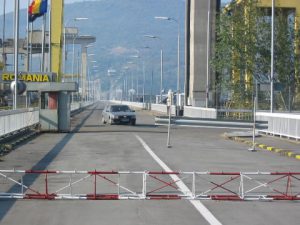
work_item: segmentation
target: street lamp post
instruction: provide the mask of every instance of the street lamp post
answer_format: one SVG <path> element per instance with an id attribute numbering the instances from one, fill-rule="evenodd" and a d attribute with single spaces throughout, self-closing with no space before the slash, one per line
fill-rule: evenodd
<path id="1" fill-rule="evenodd" d="M 145 84 L 146 80 L 145 69 L 145 60 L 144 58 L 142 62 L 143 70 L 143 104 L 145 104 Z M 141 49 L 150 49 L 150 47 L 148 46 L 145 46 L 141 47 Z"/>
<path id="2" fill-rule="evenodd" d="M 160 84 L 160 100 L 162 103 L 162 99 L 163 85 L 163 55 L 162 40 L 161 43 L 161 49 L 160 54 L 161 58 L 160 56 L 161 69 Z M 144 35 L 144 37 L 148 38 L 157 39 L 161 40 L 161 38 L 157 36 L 151 35 Z"/>
<path id="3" fill-rule="evenodd" d="M 88 80 L 87 78 L 88 82 L 88 90 L 87 99 L 89 102 L 91 95 L 91 81 L 90 66 L 88 60 L 87 61 L 87 74 Z M 88 57 L 92 57 L 96 55 L 93 53 L 87 55 Z M 86 46 L 89 47 L 91 46 Z"/>
<path id="4" fill-rule="evenodd" d="M 272 0 L 272 11 L 271 28 L 271 66 L 270 83 L 271 87 L 270 88 L 271 95 L 270 98 L 270 112 L 273 113 L 274 111 L 274 42 L 275 36 L 274 38 L 275 28 L 275 0 Z"/>
<path id="5" fill-rule="evenodd" d="M 177 108 L 176 113 L 177 115 L 179 110 L 180 104 L 179 104 L 180 86 L 180 25 L 179 21 L 171 17 L 157 16 L 156 15 L 155 19 L 171 21 L 175 22 L 177 25 L 177 102 L 176 100 Z"/>
<path id="6" fill-rule="evenodd" d="M 64 73 L 66 73 L 66 29 L 70 21 L 76 21 L 74 22 L 78 21 L 87 20 L 89 19 L 86 17 L 78 17 L 74 18 L 70 20 L 67 21 L 64 26 L 64 62 L 63 60 L 64 64 L 63 64 L 64 66 Z M 74 42 L 76 38 L 76 36 L 73 40 L 73 51 L 74 49 Z M 73 53 L 73 57 L 74 59 L 74 55 Z M 73 68 L 72 69 L 73 71 Z M 72 78 L 73 80 L 73 77 Z"/>
<path id="7" fill-rule="evenodd" d="M 5 31 L 6 27 L 5 29 L 6 25 L 6 0 L 3 0 L 3 28 L 2 33 L 3 31 L 2 36 L 3 34 L 2 39 L 2 54 L 3 66 L 3 70 L 5 70 L 6 66 L 5 51 Z"/>
<path id="8" fill-rule="evenodd" d="M 14 69 L 15 83 L 14 88 L 13 109 L 16 110 L 17 108 L 17 103 L 18 85 L 18 65 L 19 59 L 18 61 L 19 51 L 19 47 L 18 49 L 19 43 L 19 9 L 20 7 L 19 0 L 15 0 L 14 11 L 14 17 L 15 21 L 14 26 Z"/>

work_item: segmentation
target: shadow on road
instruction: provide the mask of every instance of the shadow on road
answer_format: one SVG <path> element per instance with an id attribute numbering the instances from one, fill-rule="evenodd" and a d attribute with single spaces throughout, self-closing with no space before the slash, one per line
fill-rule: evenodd
<path id="1" fill-rule="evenodd" d="M 30 169 L 33 170 L 45 170 L 50 164 L 58 155 L 63 149 L 67 143 L 71 140 L 75 133 L 80 130 L 80 129 L 86 121 L 93 113 L 93 112 L 98 109 L 93 108 L 91 109 L 87 109 L 89 112 L 84 118 L 70 133 L 66 134 L 64 138 L 53 147 L 39 162 Z M 1 200 L 0 203 L 0 215 L 0 222 L 5 216 L 11 208 L 12 208 L 16 201 L 17 200 L 14 199 L 10 200 Z M 39 174 L 33 175 L 31 173 L 30 178 L 27 174 L 23 176 L 24 184 L 25 185 L 29 187 L 34 183 L 37 178 L 38 178 Z M 12 186 L 8 191 L 8 193 L 16 193 L 20 192 L 20 186 L 16 184 L 16 185 Z"/>

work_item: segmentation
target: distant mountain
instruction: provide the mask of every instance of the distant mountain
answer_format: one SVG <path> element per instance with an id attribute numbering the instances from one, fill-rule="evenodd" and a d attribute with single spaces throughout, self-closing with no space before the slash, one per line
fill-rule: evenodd
<path id="1" fill-rule="evenodd" d="M 80 34 L 96 35 L 97 41 L 93 47 L 88 51 L 95 54 L 94 60 L 98 62 L 97 64 L 99 72 L 95 73 L 104 81 L 107 90 L 109 82 L 107 74 L 107 69 L 115 69 L 120 76 L 122 67 L 130 60 L 138 64 L 138 69 L 132 68 L 131 73 L 135 74 L 137 70 L 142 80 L 142 60 L 145 60 L 146 76 L 146 82 L 150 84 L 152 69 L 154 74 L 153 78 L 155 87 L 154 92 L 158 94 L 160 75 L 160 51 L 161 45 L 164 50 L 164 64 L 165 70 L 164 77 L 165 89 L 176 89 L 177 65 L 177 24 L 171 21 L 161 21 L 153 19 L 156 16 L 166 16 L 178 19 L 180 23 L 181 41 L 181 84 L 183 84 L 184 64 L 184 32 L 185 2 L 182 0 L 100 0 L 96 1 L 85 1 L 66 5 L 65 10 L 65 23 L 68 21 L 69 26 L 78 26 L 80 30 Z M 21 36 L 24 36 L 26 25 L 26 17 L 24 9 L 21 14 Z M 9 31 L 13 24 L 12 13 L 7 16 L 7 33 L 12 33 L 12 29 Z M 156 35 L 161 38 L 161 42 L 155 39 L 149 39 L 142 36 L 146 34 Z M 78 17 L 88 17 L 89 20 L 73 22 L 72 19 Z M 142 58 L 138 59 L 129 56 L 138 54 L 136 50 L 141 51 Z M 150 50 L 145 50 L 138 49 L 144 46 L 150 46 Z M 39 29 L 40 18 L 34 26 Z M 70 66 L 70 56 L 68 62 L 68 71 L 71 71 Z M 69 51 L 73 50 L 70 45 Z"/>

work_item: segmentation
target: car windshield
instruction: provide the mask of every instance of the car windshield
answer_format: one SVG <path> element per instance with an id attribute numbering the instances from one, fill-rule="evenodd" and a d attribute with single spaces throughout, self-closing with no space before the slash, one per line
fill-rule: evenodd
<path id="1" fill-rule="evenodd" d="M 114 105 L 116 106 L 111 106 L 111 112 L 127 112 L 131 111 L 129 107 L 125 105 Z"/>

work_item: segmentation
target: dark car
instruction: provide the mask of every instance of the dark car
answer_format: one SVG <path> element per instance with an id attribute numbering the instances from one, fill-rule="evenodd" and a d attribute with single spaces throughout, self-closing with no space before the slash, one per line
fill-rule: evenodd
<path id="1" fill-rule="evenodd" d="M 128 105 L 107 105 L 104 109 L 102 113 L 102 123 L 107 124 L 105 123 L 114 124 L 128 124 L 135 125 L 136 123 L 136 116 L 135 111 L 130 109 Z"/>

